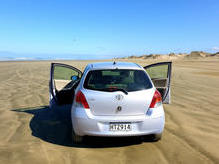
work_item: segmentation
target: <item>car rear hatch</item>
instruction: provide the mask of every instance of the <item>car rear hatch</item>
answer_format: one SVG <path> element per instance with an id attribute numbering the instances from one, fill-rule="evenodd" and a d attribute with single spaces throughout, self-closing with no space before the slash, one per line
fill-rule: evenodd
<path id="1" fill-rule="evenodd" d="M 108 92 L 102 91 L 98 91 L 86 89 L 82 90 L 86 98 L 90 108 L 92 114 L 98 116 L 117 115 L 121 116 L 140 115 L 146 114 L 147 111 L 150 105 L 154 92 L 154 88 L 150 88 L 152 89 L 148 89 L 139 91 L 128 92 L 128 94 L 126 94 L 120 91 Z"/>

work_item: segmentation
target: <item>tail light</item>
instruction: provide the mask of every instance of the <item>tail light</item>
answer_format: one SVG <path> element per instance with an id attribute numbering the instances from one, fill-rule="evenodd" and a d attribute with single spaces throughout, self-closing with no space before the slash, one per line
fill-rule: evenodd
<path id="1" fill-rule="evenodd" d="M 76 95 L 76 102 L 79 104 L 83 105 L 84 108 L 89 109 L 89 106 L 85 97 L 83 93 L 79 90 Z"/>
<path id="2" fill-rule="evenodd" d="M 160 92 L 156 90 L 152 99 L 150 106 L 150 108 L 155 108 L 161 105 L 162 103 L 162 98 Z"/>

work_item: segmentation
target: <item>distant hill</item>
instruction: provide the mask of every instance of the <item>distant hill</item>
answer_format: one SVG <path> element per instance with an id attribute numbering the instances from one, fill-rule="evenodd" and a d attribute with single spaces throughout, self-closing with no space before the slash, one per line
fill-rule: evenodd
<path id="1" fill-rule="evenodd" d="M 219 57 L 219 52 L 215 53 L 211 53 L 200 51 L 193 51 L 188 54 L 189 53 L 182 53 L 174 54 L 176 53 L 164 54 L 156 54 L 144 55 L 138 56 L 133 55 L 131 56 L 121 58 L 123 59 L 155 59 L 168 60 L 185 59 L 201 58 L 212 57 Z"/>

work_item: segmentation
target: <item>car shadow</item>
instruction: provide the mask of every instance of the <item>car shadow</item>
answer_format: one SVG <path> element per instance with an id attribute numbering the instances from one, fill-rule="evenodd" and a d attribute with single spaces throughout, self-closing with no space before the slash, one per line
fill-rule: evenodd
<path id="1" fill-rule="evenodd" d="M 33 115 L 32 119 L 30 121 L 29 125 L 32 132 L 32 135 L 45 141 L 51 143 L 59 145 L 72 147 L 89 148 L 96 148 L 119 147 L 132 145 L 141 144 L 142 140 L 138 137 L 85 137 L 85 141 L 81 144 L 74 144 L 72 143 L 71 134 L 72 127 L 70 113 L 70 106 L 65 106 L 61 108 L 52 108 L 52 109 L 47 106 L 40 106 L 42 107 L 29 108 L 15 109 L 11 111 L 18 112 L 22 112 L 27 113 Z M 151 142 L 151 139 L 149 135 L 147 140 L 146 138 L 146 142 Z"/>

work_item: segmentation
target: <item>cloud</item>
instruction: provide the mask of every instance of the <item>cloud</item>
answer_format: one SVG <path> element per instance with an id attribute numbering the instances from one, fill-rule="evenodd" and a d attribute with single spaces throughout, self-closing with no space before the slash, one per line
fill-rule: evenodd
<path id="1" fill-rule="evenodd" d="M 219 51 L 219 47 L 213 47 L 212 50 L 217 51 Z"/>

